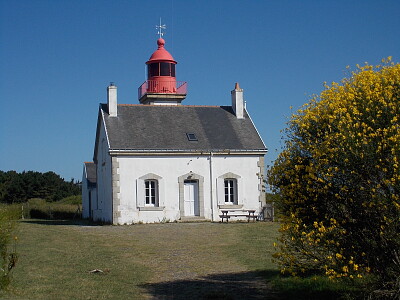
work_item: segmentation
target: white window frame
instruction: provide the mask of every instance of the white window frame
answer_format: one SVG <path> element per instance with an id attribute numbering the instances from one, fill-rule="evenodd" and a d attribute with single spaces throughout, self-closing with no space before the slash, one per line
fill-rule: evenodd
<path id="1" fill-rule="evenodd" d="M 136 179 L 136 206 L 140 212 L 141 210 L 146 211 L 161 211 L 165 208 L 164 203 L 164 199 L 165 195 L 164 190 L 165 189 L 164 184 L 164 179 L 160 176 L 156 174 L 152 173 L 151 172 Z M 146 205 L 146 185 L 145 181 L 152 180 L 156 181 L 155 189 L 156 189 L 154 195 L 156 196 L 155 200 L 155 204 L 150 203 Z"/>
<path id="2" fill-rule="evenodd" d="M 145 194 L 145 206 L 150 207 L 158 207 L 159 205 L 159 201 L 158 184 L 158 180 L 154 179 L 148 179 L 144 181 L 145 187 L 144 186 Z"/>
<path id="3" fill-rule="evenodd" d="M 237 205 L 238 203 L 237 183 L 237 179 L 235 178 L 225 178 L 224 181 L 224 200 L 226 205 Z"/>

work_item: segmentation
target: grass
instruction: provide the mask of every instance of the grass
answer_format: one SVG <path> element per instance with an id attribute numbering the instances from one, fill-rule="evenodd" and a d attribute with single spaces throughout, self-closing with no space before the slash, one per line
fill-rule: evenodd
<path id="1" fill-rule="evenodd" d="M 271 261 L 272 245 L 277 235 L 278 223 L 177 223 L 122 226 L 93 226 L 83 221 L 24 220 L 19 223 L 18 264 L 14 271 L 10 291 L 0 295 L 2 299 L 176 299 L 337 299 L 347 294 L 342 291 L 349 288 L 321 280 L 281 278 L 276 265 Z M 95 269 L 101 269 L 103 273 L 89 273 Z"/>
<path id="2" fill-rule="evenodd" d="M 71 196 L 56 202 L 48 202 L 44 199 L 36 198 L 30 199 L 28 202 L 20 204 L 13 204 L 21 207 L 21 214 L 24 218 L 45 219 L 56 219 L 60 220 L 71 219 L 77 219 L 81 218 L 81 196 Z"/>

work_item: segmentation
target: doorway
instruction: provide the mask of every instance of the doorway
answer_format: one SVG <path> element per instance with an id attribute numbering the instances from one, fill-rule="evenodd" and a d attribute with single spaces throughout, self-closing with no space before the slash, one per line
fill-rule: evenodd
<path id="1" fill-rule="evenodd" d="M 187 216 L 200 216 L 199 201 L 199 195 L 198 197 L 199 192 L 198 185 L 198 181 L 196 180 L 185 180 L 184 183 L 184 215 Z"/>

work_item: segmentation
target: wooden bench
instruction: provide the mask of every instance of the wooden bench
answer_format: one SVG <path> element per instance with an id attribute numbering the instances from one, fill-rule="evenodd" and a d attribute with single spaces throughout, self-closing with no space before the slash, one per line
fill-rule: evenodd
<path id="1" fill-rule="evenodd" d="M 231 217 L 246 217 L 248 222 L 250 222 L 250 219 L 253 219 L 254 223 L 255 222 L 258 216 L 256 215 L 255 214 L 255 210 L 221 210 L 222 215 L 220 215 L 221 221 L 223 223 L 225 218 L 227 223 Z"/>

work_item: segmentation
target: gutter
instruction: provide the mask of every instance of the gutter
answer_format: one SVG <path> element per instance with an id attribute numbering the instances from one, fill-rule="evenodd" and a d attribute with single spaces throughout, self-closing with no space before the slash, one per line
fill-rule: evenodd
<path id="1" fill-rule="evenodd" d="M 209 160 L 210 176 L 210 196 L 211 214 L 211 220 L 214 221 L 214 213 L 213 196 L 213 179 L 212 164 L 212 160 L 213 152 L 210 152 Z"/>
<path id="2" fill-rule="evenodd" d="M 249 150 L 235 149 L 224 149 L 206 150 L 170 149 L 110 149 L 109 152 L 110 155 L 158 155 L 156 154 L 163 155 L 185 155 L 183 154 L 192 155 L 206 155 L 209 153 L 213 153 L 213 155 L 239 155 L 243 154 L 248 155 L 255 154 L 253 155 L 258 155 L 267 153 L 267 149 L 253 149 Z"/>

